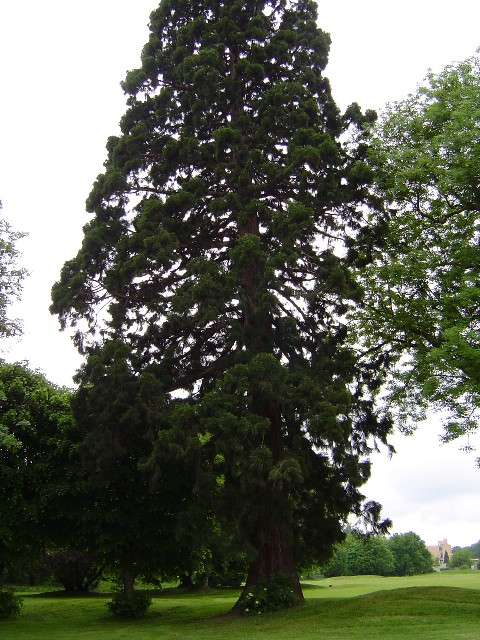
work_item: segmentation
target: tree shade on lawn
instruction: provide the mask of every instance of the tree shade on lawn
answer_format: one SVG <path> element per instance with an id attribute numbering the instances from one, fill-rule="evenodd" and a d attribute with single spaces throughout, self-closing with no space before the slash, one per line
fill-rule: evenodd
<path id="1" fill-rule="evenodd" d="M 193 487 L 200 513 L 214 514 L 212 521 L 250 558 L 245 590 L 236 608 L 240 611 L 250 587 L 279 574 L 289 575 L 299 602 L 302 598 L 296 563 L 325 558 L 344 534 L 342 525 L 351 512 L 365 516 L 372 525 L 381 527 L 377 503 L 364 504 L 360 488 L 369 475 L 368 455 L 375 440 L 385 441 L 391 426 L 388 417 L 376 415 L 373 404 L 377 375 L 375 361 L 359 364 L 347 343 L 346 312 L 359 302 L 362 294 L 351 277 L 341 241 L 354 242 L 362 223 L 361 205 L 366 200 L 371 176 L 363 160 L 364 143 L 346 148 L 338 141 L 345 129 L 375 117 L 353 105 L 342 118 L 332 98 L 329 83 L 324 76 L 330 37 L 316 26 L 316 3 L 307 0 L 198 2 L 164 0 L 150 18 L 151 36 L 142 53 L 142 67 L 128 73 L 123 85 L 129 100 L 119 136 L 108 139 L 105 172 L 98 177 L 86 205 L 93 217 L 85 227 L 83 245 L 76 257 L 65 264 L 53 291 L 52 312 L 58 314 L 62 326 L 77 325 L 76 342 L 89 358 L 96 358 L 113 344 L 125 343 L 131 375 L 155 379 L 155 393 L 149 400 L 155 415 L 150 460 L 161 482 L 163 460 L 168 454 L 195 461 Z M 145 436 L 140 427 L 130 437 Z"/>

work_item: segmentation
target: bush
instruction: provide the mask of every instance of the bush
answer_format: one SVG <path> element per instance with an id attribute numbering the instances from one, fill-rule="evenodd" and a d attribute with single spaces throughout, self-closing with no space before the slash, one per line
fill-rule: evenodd
<path id="1" fill-rule="evenodd" d="M 220 587 L 236 588 L 241 587 L 245 580 L 247 572 L 247 565 L 244 558 L 240 558 L 239 560 L 231 560 L 215 568 L 209 575 L 209 585 L 212 587 Z"/>
<path id="2" fill-rule="evenodd" d="M 471 569 L 473 563 L 470 549 L 466 548 L 462 549 L 460 548 L 454 550 L 453 555 L 450 559 L 448 563 L 448 567 L 454 569 L 460 569 L 464 570 L 467 569 Z"/>
<path id="3" fill-rule="evenodd" d="M 46 558 L 46 563 L 52 572 L 56 580 L 62 584 L 66 592 L 87 592 L 91 589 L 97 587 L 103 572 L 103 568 L 92 554 L 84 552 L 62 550 L 58 550 L 48 554 Z"/>
<path id="4" fill-rule="evenodd" d="M 108 602 L 106 606 L 115 617 L 124 618 L 134 619 L 139 618 L 145 615 L 147 610 L 152 605 L 152 599 L 146 592 L 136 592 L 132 598 L 126 598 L 124 593 L 119 593 L 114 596 L 111 602 Z"/>
<path id="5" fill-rule="evenodd" d="M 0 618 L 4 618 L 13 615 L 18 615 L 23 604 L 22 599 L 14 594 L 13 590 L 0 590 Z"/>
<path id="6" fill-rule="evenodd" d="M 248 591 L 244 601 L 244 613 L 248 615 L 252 615 L 278 611 L 295 606 L 300 602 L 298 596 L 294 593 L 295 582 L 291 575 L 278 574 L 268 579 L 264 579 L 259 582 L 257 586 L 253 587 Z"/>
<path id="7" fill-rule="evenodd" d="M 316 564 L 312 564 L 312 565 L 303 569 L 301 575 L 301 580 L 316 580 L 321 579 L 325 577 L 324 570 L 322 566 Z"/>
<path id="8" fill-rule="evenodd" d="M 35 561 L 26 559 L 18 560 L 6 567 L 0 575 L 0 584 L 9 585 L 20 585 L 32 587 L 45 584 L 54 585 L 54 580 L 50 568 L 46 566 L 44 556 Z"/>

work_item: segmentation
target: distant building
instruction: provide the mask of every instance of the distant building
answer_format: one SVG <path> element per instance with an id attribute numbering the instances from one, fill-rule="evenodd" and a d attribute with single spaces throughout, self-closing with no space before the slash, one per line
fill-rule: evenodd
<path id="1" fill-rule="evenodd" d="M 449 560 L 452 556 L 452 548 L 446 539 L 442 539 L 444 540 L 439 541 L 437 545 L 427 546 L 428 550 L 435 559 L 438 560 L 440 566 L 447 564 Z"/>

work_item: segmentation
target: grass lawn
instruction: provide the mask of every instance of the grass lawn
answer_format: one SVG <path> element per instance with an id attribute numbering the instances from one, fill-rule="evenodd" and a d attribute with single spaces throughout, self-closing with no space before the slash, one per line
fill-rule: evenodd
<path id="1" fill-rule="evenodd" d="M 183 595 L 171 589 L 155 599 L 147 616 L 140 621 L 122 622 L 112 618 L 105 608 L 106 596 L 76 598 L 30 594 L 24 596 L 24 606 L 20 617 L 0 621 L 0 640 L 175 640 L 267 640 L 395 640 L 480 640 L 480 572 L 446 572 L 411 578 L 382 578 L 374 576 L 339 578 L 310 582 L 305 585 L 306 605 L 278 614 L 239 619 L 225 616 L 239 593 L 231 591 L 218 591 L 211 595 Z"/>

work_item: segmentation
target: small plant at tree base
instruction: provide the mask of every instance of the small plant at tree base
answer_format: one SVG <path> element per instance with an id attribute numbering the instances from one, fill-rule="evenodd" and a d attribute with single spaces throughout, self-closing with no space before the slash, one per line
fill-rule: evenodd
<path id="1" fill-rule="evenodd" d="M 299 603 L 299 598 L 294 591 L 295 582 L 291 576 L 283 574 L 278 574 L 268 579 L 259 580 L 259 584 L 249 590 L 244 600 L 244 614 L 249 615 L 257 615 L 259 614 L 278 611 L 295 606 Z"/>
<path id="2" fill-rule="evenodd" d="M 152 599 L 146 592 L 138 592 L 134 594 L 133 598 L 127 598 L 123 593 L 119 593 L 114 596 L 111 602 L 108 602 L 106 606 L 114 616 L 121 618 L 129 618 L 134 619 L 139 618 L 145 615 L 147 610 L 152 605 Z"/>
<path id="3" fill-rule="evenodd" d="M 18 615 L 23 605 L 23 600 L 18 596 L 16 596 L 12 590 L 0 590 L 0 618 L 5 618 L 14 615 Z"/>

